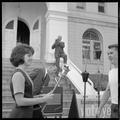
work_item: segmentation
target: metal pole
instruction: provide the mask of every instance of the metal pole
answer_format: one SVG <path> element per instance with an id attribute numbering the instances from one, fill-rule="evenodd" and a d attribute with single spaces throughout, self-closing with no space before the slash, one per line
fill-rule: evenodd
<path id="1" fill-rule="evenodd" d="M 82 72 L 82 76 L 84 84 L 84 108 L 83 106 L 84 110 L 82 111 L 84 111 L 83 116 L 85 119 L 85 107 L 86 95 L 86 83 L 88 79 L 89 75 L 89 73 L 85 71 L 86 72 Z"/>
<path id="2" fill-rule="evenodd" d="M 99 64 L 99 60 L 101 59 L 98 59 L 98 78 L 99 76 L 98 81 L 98 108 L 100 104 L 100 75 Z"/>
<path id="3" fill-rule="evenodd" d="M 98 51 L 96 51 L 96 55 L 98 62 L 97 61 L 98 69 L 98 76 L 99 74 L 98 78 L 99 76 L 98 81 L 98 85 L 97 88 L 98 86 L 97 92 L 98 90 L 98 108 L 100 104 L 100 76 L 99 78 L 100 74 L 99 65 L 101 54 L 102 51 L 100 50 Z"/>
<path id="4" fill-rule="evenodd" d="M 85 118 L 85 104 L 86 92 L 86 82 L 84 82 L 84 113 L 83 117 Z"/>
<path id="5" fill-rule="evenodd" d="M 85 118 L 85 106 L 86 94 L 86 84 L 89 74 L 90 73 L 86 72 L 87 65 L 87 61 L 85 61 L 85 72 L 82 72 L 82 76 L 84 84 L 84 111 L 83 118 Z M 86 60 L 85 58 L 84 60 Z"/>
<path id="6" fill-rule="evenodd" d="M 100 104 L 100 90 L 98 90 L 98 108 Z M 99 80 L 98 79 L 98 81 L 99 81 Z M 98 87 L 98 89 L 99 89 L 99 88 Z"/>
<path id="7" fill-rule="evenodd" d="M 85 107 L 86 95 L 86 82 L 84 82 L 84 113 L 83 118 L 85 118 Z M 85 71 L 86 73 L 87 64 L 87 60 L 85 58 Z"/>

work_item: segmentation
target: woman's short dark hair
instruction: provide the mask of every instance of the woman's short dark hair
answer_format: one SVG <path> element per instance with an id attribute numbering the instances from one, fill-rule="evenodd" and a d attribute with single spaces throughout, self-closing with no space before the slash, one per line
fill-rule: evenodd
<path id="1" fill-rule="evenodd" d="M 18 45 L 14 48 L 13 49 L 10 57 L 10 61 L 13 66 L 17 67 L 21 64 L 24 64 L 24 58 L 25 54 L 32 54 L 33 56 L 34 52 L 34 49 L 30 46 L 26 44 L 20 44 Z"/>

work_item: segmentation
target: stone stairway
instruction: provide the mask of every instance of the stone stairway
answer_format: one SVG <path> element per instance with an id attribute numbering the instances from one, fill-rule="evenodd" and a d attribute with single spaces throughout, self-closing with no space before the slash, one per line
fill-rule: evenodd
<path id="1" fill-rule="evenodd" d="M 2 118 L 7 118 L 10 112 L 14 106 L 14 102 L 12 97 L 11 94 L 9 86 L 9 83 L 10 77 L 15 68 L 13 67 L 9 61 L 10 60 L 5 58 L 3 59 L 2 60 Z M 62 118 L 67 118 L 68 116 L 70 106 L 71 102 L 72 94 L 72 89 L 76 89 L 75 88 L 72 84 L 68 79 L 68 78 L 64 79 L 60 81 L 60 86 L 64 87 L 63 88 L 63 113 Z M 53 67 L 54 69 L 54 64 L 47 64 L 49 63 L 44 64 L 42 63 L 38 60 L 33 60 L 33 62 L 29 69 L 28 68 L 28 72 L 35 68 L 44 67 L 44 65 L 47 69 L 48 67 L 48 74 L 50 75 L 50 79 L 49 86 L 54 86 L 54 85 L 56 82 L 54 78 L 55 74 L 54 73 Z"/>

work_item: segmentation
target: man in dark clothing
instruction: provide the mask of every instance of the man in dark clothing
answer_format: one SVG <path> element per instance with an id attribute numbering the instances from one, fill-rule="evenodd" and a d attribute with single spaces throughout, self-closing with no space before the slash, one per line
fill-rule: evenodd
<path id="1" fill-rule="evenodd" d="M 63 44 L 65 43 L 60 40 L 62 40 L 62 36 L 58 36 L 58 38 L 57 38 L 52 46 L 52 49 L 55 49 L 55 54 L 56 64 L 57 70 L 56 75 L 57 73 L 57 76 L 60 71 L 60 67 L 59 65 L 60 61 L 61 56 L 62 57 L 64 61 L 64 64 L 67 64 L 67 56 L 64 51 L 65 44 Z"/>

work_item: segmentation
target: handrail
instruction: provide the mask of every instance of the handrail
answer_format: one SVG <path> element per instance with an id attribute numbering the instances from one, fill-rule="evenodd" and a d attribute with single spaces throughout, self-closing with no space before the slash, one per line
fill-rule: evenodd
<path id="1" fill-rule="evenodd" d="M 69 59 L 68 62 L 70 62 L 70 65 L 71 63 L 73 67 L 81 74 L 82 73 L 74 63 Z"/>
<path id="2" fill-rule="evenodd" d="M 81 75 L 82 71 L 81 72 L 79 68 L 78 70 L 78 67 L 69 59 L 68 58 L 68 63 L 70 63 Z M 88 78 L 88 83 L 92 86 L 94 86 L 93 82 Z"/>

